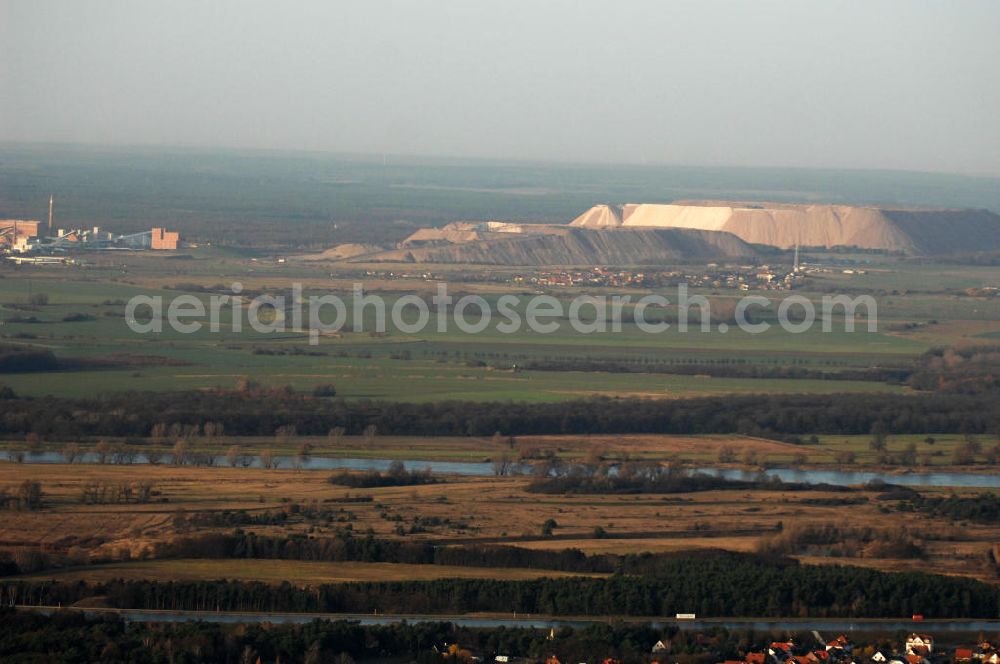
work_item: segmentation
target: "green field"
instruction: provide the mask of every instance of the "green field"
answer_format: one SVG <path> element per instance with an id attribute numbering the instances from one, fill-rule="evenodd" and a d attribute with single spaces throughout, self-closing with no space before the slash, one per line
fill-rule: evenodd
<path id="1" fill-rule="evenodd" d="M 827 373 L 850 367 L 902 367 L 930 347 L 990 338 L 1000 324 L 1000 309 L 981 299 L 928 291 L 905 295 L 879 293 L 879 331 L 870 333 L 862 323 L 847 333 L 843 320 L 834 318 L 833 332 L 823 332 L 818 324 L 804 334 L 790 334 L 774 324 L 765 334 L 750 334 L 733 326 L 725 333 L 714 323 L 706 333 L 694 322 L 686 333 L 675 326 L 660 334 L 645 333 L 627 319 L 621 330 L 582 334 L 557 317 L 558 331 L 547 335 L 523 328 L 516 335 L 498 332 L 499 316 L 479 334 L 463 333 L 450 318 L 448 331 L 438 333 L 434 321 L 418 334 L 400 332 L 390 321 L 386 333 L 373 336 L 374 311 L 365 310 L 365 330 L 321 337 L 315 347 L 300 331 L 261 333 L 247 327 L 234 333 L 229 308 L 222 308 L 221 331 L 182 334 L 166 326 L 161 334 L 136 334 L 124 320 L 124 301 L 137 294 L 171 297 L 191 293 L 207 304 L 209 293 L 192 290 L 243 278 L 254 291 L 288 296 L 291 282 L 304 280 L 307 294 L 325 294 L 323 269 L 305 265 L 263 264 L 230 256 L 224 264 L 216 249 L 196 250 L 189 260 L 171 261 L 155 255 L 94 255 L 89 266 L 3 267 L 0 294 L 0 343 L 47 349 L 62 358 L 115 360 L 125 354 L 158 358 L 110 368 L 2 375 L 2 381 L 22 394 L 81 396 L 120 390 L 177 390 L 232 386 L 243 375 L 264 383 L 307 391 L 320 384 L 335 384 L 339 397 L 427 401 L 454 399 L 552 401 L 597 394 L 633 395 L 665 398 L 732 393 L 811 393 L 900 391 L 902 387 L 876 381 L 708 376 L 670 373 L 670 364 L 746 364 L 773 369 L 788 365 Z M 523 370 L 523 365 L 538 361 L 570 363 L 576 361 L 629 363 L 640 368 L 628 373 Z M 432 293 L 434 284 L 385 281 L 365 285 L 383 291 L 388 309 L 404 292 Z M 947 272 L 960 285 L 980 284 L 989 279 L 988 269 L 954 266 Z M 449 283 L 456 297 L 472 287 L 492 303 L 510 288 Z M 739 293 L 701 290 L 714 306 L 729 307 Z M 566 304 L 580 289 L 554 289 L 549 292 Z M 919 281 L 910 272 L 931 280 L 930 269 L 904 268 L 912 284 Z M 623 292 L 634 300 L 653 291 L 671 297 L 670 290 Z M 38 293 L 47 296 L 47 305 L 27 304 Z M 516 311 L 523 317 L 528 294 L 523 292 Z M 897 275 L 898 266 L 892 264 L 879 274 Z M 822 293 L 802 291 L 817 304 Z M 915 323 L 920 326 L 900 332 L 905 325 Z M 348 293 L 334 291 L 349 303 Z M 253 270 L 248 279 L 238 273 Z"/>

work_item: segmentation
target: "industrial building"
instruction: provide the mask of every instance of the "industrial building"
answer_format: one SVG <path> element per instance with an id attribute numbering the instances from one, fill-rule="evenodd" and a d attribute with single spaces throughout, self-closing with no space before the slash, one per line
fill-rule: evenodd
<path id="1" fill-rule="evenodd" d="M 179 233 L 160 228 L 129 234 L 117 234 L 105 231 L 98 227 L 87 229 L 57 230 L 53 236 L 38 236 L 39 221 L 12 221 L 0 221 L 0 251 L 22 254 L 43 254 L 64 253 L 72 251 L 131 250 L 177 250 L 179 243 Z"/>
<path id="2" fill-rule="evenodd" d="M 4 249 L 18 251 L 24 251 L 27 246 L 30 239 L 38 237 L 38 230 L 40 222 L 36 220 L 24 220 L 8 219 L 6 220 L 0 220 L 0 249 Z"/>
<path id="3" fill-rule="evenodd" d="M 151 232 L 151 249 L 158 250 L 177 250 L 179 239 L 179 233 L 167 231 L 166 229 L 154 227 Z"/>
<path id="4" fill-rule="evenodd" d="M 177 250 L 179 243 L 179 234 L 156 226 L 149 231 L 127 234 L 115 234 L 101 230 L 97 225 L 90 229 L 53 230 L 54 196 L 49 196 L 47 232 L 44 236 L 39 235 L 41 222 L 36 220 L 0 220 L 0 251 L 21 254 L 42 254 L 63 253 L 74 250 Z"/>
<path id="5" fill-rule="evenodd" d="M 28 250 L 41 253 L 63 252 L 77 250 L 176 250 L 179 242 L 179 233 L 160 228 L 129 234 L 116 234 L 105 231 L 96 226 L 91 229 L 58 230 L 54 237 L 38 238 L 36 242 L 30 244 Z"/>

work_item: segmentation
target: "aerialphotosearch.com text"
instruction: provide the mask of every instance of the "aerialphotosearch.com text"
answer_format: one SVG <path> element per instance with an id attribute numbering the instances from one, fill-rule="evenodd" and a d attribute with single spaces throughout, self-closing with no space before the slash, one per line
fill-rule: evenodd
<path id="1" fill-rule="evenodd" d="M 166 298 L 160 295 L 136 295 L 126 303 L 125 316 L 128 327 L 137 334 L 159 334 L 167 327 L 177 333 L 192 334 L 203 331 L 239 333 L 249 329 L 261 334 L 289 332 L 308 334 L 310 344 L 318 344 L 321 337 L 345 331 L 384 333 L 391 328 L 410 335 L 431 331 L 442 333 L 455 329 L 470 335 L 492 330 L 502 334 L 534 333 L 550 334 L 568 329 L 580 334 L 620 332 L 628 325 L 648 334 L 660 334 L 670 330 L 727 333 L 732 325 L 747 334 L 762 334 L 776 325 L 789 334 L 800 334 L 811 330 L 818 324 L 823 332 L 833 332 L 835 315 L 840 318 L 844 331 L 854 332 L 856 320 L 861 319 L 869 332 L 877 332 L 877 302 L 870 296 L 824 295 L 818 303 L 802 295 L 792 294 L 772 299 L 753 294 L 743 296 L 727 307 L 725 321 L 713 323 L 712 301 L 703 295 L 690 293 L 686 284 L 678 285 L 673 299 L 661 294 L 631 295 L 578 295 L 567 299 L 545 294 L 520 295 L 506 294 L 490 299 L 468 293 L 456 298 L 448 293 L 448 283 L 437 283 L 436 293 L 428 298 L 414 294 L 392 295 L 365 292 L 362 283 L 355 283 L 348 293 L 304 294 L 302 284 L 293 284 L 287 295 L 259 294 L 249 298 L 239 282 L 231 284 L 230 291 L 200 297 L 189 293 Z"/>

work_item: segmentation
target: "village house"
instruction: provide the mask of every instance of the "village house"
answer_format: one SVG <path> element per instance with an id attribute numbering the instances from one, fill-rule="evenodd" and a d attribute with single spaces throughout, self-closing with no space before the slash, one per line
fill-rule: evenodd
<path id="1" fill-rule="evenodd" d="M 907 655 L 919 655 L 925 657 L 933 652 L 933 637 L 926 635 L 921 635 L 914 633 L 908 636 L 905 643 L 905 651 Z"/>
<path id="2" fill-rule="evenodd" d="M 871 656 L 871 661 L 880 664 L 907 664 L 901 656 L 891 653 L 885 653 L 881 651 L 877 651 Z"/>
<path id="3" fill-rule="evenodd" d="M 1000 655 L 989 642 L 984 641 L 977 646 L 972 652 L 972 657 L 984 664 L 1000 664 Z"/>
<path id="4" fill-rule="evenodd" d="M 824 643 L 817 634 L 817 645 L 807 647 L 797 646 L 794 641 L 772 641 L 764 651 L 748 652 L 741 660 L 731 659 L 721 660 L 718 664 L 955 664 L 1000 664 L 1000 655 L 990 643 L 984 642 L 974 647 L 957 647 L 951 654 L 944 650 L 934 653 L 934 639 L 927 634 L 909 634 L 899 652 L 887 650 L 873 650 L 873 645 L 864 649 L 865 657 L 854 660 L 855 646 L 843 635 Z M 670 652 L 672 644 L 667 640 L 659 640 L 650 647 L 649 664 L 667 664 L 665 654 Z M 699 633 L 695 639 L 699 645 L 707 648 L 718 646 L 718 638 Z M 446 655 L 472 655 L 453 644 L 444 648 L 434 650 Z M 509 664 L 517 658 L 497 654 L 493 664 Z M 595 660 L 601 664 L 624 664 L 619 659 L 609 657 Z M 544 664 L 562 664 L 557 656 L 553 654 L 544 660 Z"/>
<path id="5" fill-rule="evenodd" d="M 848 650 L 852 649 L 850 643 L 844 635 L 841 635 L 826 644 L 826 651 L 841 650 Z"/>
<path id="6" fill-rule="evenodd" d="M 765 651 L 747 653 L 742 661 L 726 660 L 717 664 L 860 664 L 865 661 L 874 664 L 1000 664 L 1000 655 L 990 643 L 984 642 L 975 647 L 958 647 L 950 654 L 942 651 L 935 653 L 933 637 L 923 634 L 910 634 L 900 652 L 865 648 L 865 653 L 873 653 L 860 661 L 853 658 L 855 647 L 843 634 L 825 644 L 820 641 L 816 648 L 804 654 L 795 654 L 796 647 L 793 641 L 772 641 Z"/>
<path id="7" fill-rule="evenodd" d="M 786 656 L 790 655 L 794 647 L 794 642 L 790 640 L 786 642 L 772 642 L 768 649 L 768 654 L 773 657 L 778 655 L 780 653 Z"/>

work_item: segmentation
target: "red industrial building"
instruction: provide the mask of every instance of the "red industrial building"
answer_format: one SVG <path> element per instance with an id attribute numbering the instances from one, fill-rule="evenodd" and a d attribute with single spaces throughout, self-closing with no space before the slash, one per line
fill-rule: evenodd
<path id="1" fill-rule="evenodd" d="M 158 250 L 176 250 L 178 247 L 179 237 L 179 233 L 167 231 L 166 229 L 152 227 L 151 249 Z"/>
<path id="2" fill-rule="evenodd" d="M 25 239 L 38 236 L 38 230 L 40 222 L 36 220 L 17 220 L 9 219 L 7 220 L 0 220 L 0 246 L 15 246 L 18 239 Z"/>

